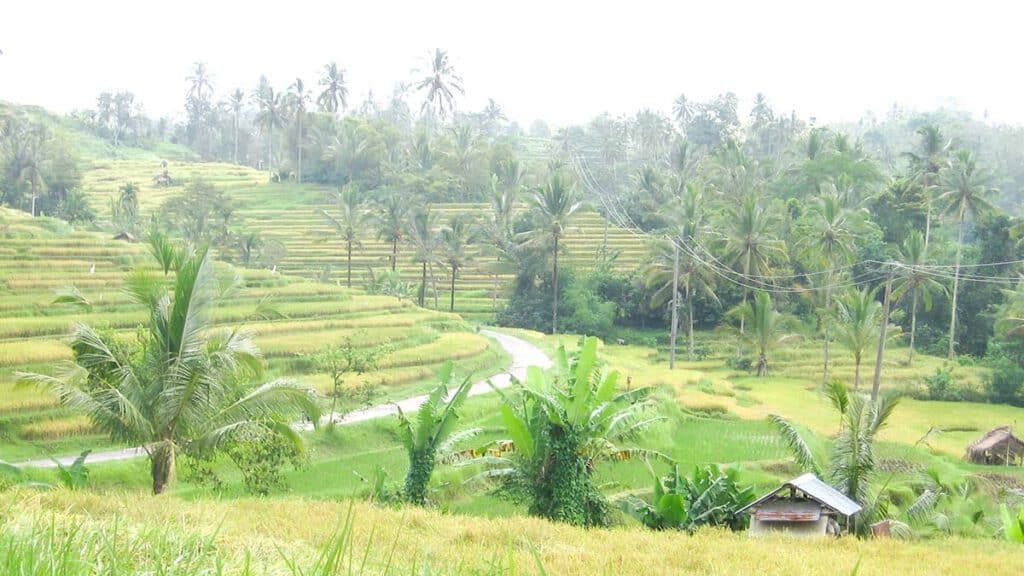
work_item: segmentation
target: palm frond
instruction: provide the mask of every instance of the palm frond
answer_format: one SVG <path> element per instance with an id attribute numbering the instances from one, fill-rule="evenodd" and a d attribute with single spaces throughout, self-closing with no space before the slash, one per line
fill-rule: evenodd
<path id="1" fill-rule="evenodd" d="M 783 440 L 790 449 L 795 461 L 803 470 L 810 471 L 821 477 L 821 471 L 810 448 L 794 425 L 787 420 L 780 416 L 772 414 L 768 416 L 769 421 L 777 428 Z"/>

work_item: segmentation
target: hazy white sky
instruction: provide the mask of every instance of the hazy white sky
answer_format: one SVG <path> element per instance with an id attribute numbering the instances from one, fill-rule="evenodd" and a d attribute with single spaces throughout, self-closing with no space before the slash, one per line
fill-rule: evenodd
<path id="1" fill-rule="evenodd" d="M 99 91 L 132 90 L 150 115 L 181 115 L 186 78 L 194 61 L 207 61 L 220 96 L 239 86 L 250 92 L 262 72 L 280 89 L 299 77 L 314 85 L 324 64 L 334 59 L 347 70 L 352 103 L 361 101 L 369 89 L 384 99 L 397 81 L 409 80 L 429 49 L 447 49 L 467 88 L 459 108 L 480 109 L 493 96 L 513 119 L 525 125 L 539 116 L 554 124 L 582 122 L 604 111 L 618 114 L 646 107 L 668 111 L 679 92 L 697 101 L 731 89 L 739 95 L 745 113 L 755 92 L 765 92 L 774 108 L 828 121 L 855 119 L 868 109 L 882 113 L 895 102 L 922 110 L 953 102 L 981 116 L 986 110 L 995 121 L 1024 123 L 1020 30 L 1024 8 L 1012 0 L 936 1 L 675 1 L 661 2 L 465 1 L 257 1 L 185 0 L 157 2 L 6 0 L 0 26 L 0 100 L 37 104 L 60 111 L 92 106 Z"/>

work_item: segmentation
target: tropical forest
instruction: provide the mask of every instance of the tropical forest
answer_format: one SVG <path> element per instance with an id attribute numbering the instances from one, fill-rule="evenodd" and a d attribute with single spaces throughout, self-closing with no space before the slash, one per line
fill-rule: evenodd
<path id="1" fill-rule="evenodd" d="M 724 73 L 734 58 L 757 59 L 758 43 L 749 37 L 683 54 L 646 53 L 642 30 L 623 31 L 622 59 L 591 66 L 598 42 L 579 28 L 508 70 L 468 7 L 448 7 L 465 30 L 388 41 L 388 24 L 339 9 L 322 23 L 239 14 L 244 27 L 210 7 L 219 38 L 140 8 L 75 14 L 122 38 L 81 42 L 0 25 L 0 571 L 21 576 L 676 574 L 1020 574 L 1024 567 L 1024 120 L 1019 91 L 922 104 L 906 86 L 856 75 L 862 86 L 846 92 L 805 69 L 805 85 L 746 90 L 788 63 Z M 325 54 L 301 26 L 319 27 L 333 19 L 333 33 L 379 36 L 382 43 Z M 927 52 L 943 33 L 915 45 L 916 55 L 889 53 L 901 69 L 944 65 Z M 955 65 L 921 83 L 961 96 Z M 621 62 L 627 78 L 651 77 L 649 85 L 582 89 L 615 82 Z M 531 86 L 488 94 L 506 75 Z M 546 34 L 543 28 L 514 32 L 521 44 Z M 132 67 L 150 57 L 159 71 Z"/>

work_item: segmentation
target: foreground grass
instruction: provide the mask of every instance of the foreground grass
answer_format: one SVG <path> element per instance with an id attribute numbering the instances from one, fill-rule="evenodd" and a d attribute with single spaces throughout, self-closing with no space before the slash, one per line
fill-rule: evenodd
<path id="1" fill-rule="evenodd" d="M 848 574 L 859 564 L 859 574 L 962 574 L 965 566 L 980 574 L 1016 574 L 1024 561 L 1024 547 L 993 541 L 981 548 L 974 542 L 954 538 L 920 542 L 840 540 L 815 541 L 781 538 L 752 539 L 744 535 L 711 530 L 692 535 L 622 527 L 603 530 L 583 530 L 530 518 L 488 519 L 456 517 L 419 509 L 386 509 L 359 502 L 333 502 L 298 499 L 183 502 L 174 498 L 121 494 L 11 492 L 0 495 L 0 567 L 10 574 L 240 574 L 248 567 L 251 574 L 536 574 L 540 563 L 547 574 Z M 323 570 L 324 551 L 340 552 L 338 571 Z"/>

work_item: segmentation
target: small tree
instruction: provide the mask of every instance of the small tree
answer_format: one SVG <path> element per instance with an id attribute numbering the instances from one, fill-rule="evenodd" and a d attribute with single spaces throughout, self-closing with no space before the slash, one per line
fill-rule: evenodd
<path id="1" fill-rule="evenodd" d="M 332 386 L 332 401 L 329 419 L 330 425 L 334 424 L 337 411 L 338 400 L 343 394 L 345 381 L 348 375 L 353 374 L 359 376 L 378 369 L 380 361 L 392 351 L 391 344 L 383 344 L 367 349 L 359 348 L 349 336 L 339 345 L 329 345 L 313 356 L 313 362 L 319 372 L 325 373 L 329 376 Z M 362 400 L 369 401 L 370 391 L 364 388 Z"/>
<path id="2" fill-rule="evenodd" d="M 758 291 L 752 301 L 745 302 L 731 312 L 740 318 L 741 322 L 741 336 L 754 344 L 758 351 L 758 358 L 756 368 L 758 377 L 762 377 L 768 375 L 769 357 L 772 350 L 778 345 L 794 339 L 796 335 L 782 333 L 785 323 L 783 315 L 774 309 L 771 299 L 767 292 Z M 745 333 L 742 328 L 744 322 L 750 327 Z"/>
<path id="3" fill-rule="evenodd" d="M 839 327 L 838 338 L 841 344 L 849 350 L 854 357 L 855 367 L 854 388 L 859 390 L 860 378 L 860 369 L 864 353 L 877 343 L 878 335 L 878 326 L 881 306 L 875 298 L 875 291 L 866 288 L 859 290 L 852 289 L 837 299 L 836 315 Z"/>
<path id="4" fill-rule="evenodd" d="M 894 395 L 880 395 L 876 401 L 867 396 L 858 394 L 850 395 L 843 384 L 833 381 L 828 387 L 828 398 L 840 415 L 840 430 L 832 442 L 829 461 L 821 466 L 800 432 L 787 419 L 771 414 L 770 419 L 778 429 L 782 438 L 790 448 L 797 464 L 805 470 L 822 476 L 824 470 L 826 480 L 834 487 L 866 508 L 869 517 L 875 507 L 869 505 L 869 488 L 877 473 L 874 445 L 878 432 L 885 426 L 899 402 L 899 397 Z"/>
<path id="5" fill-rule="evenodd" d="M 409 456 L 409 468 L 405 481 L 404 497 L 408 502 L 423 506 L 427 501 L 427 490 L 439 454 L 449 452 L 451 446 L 479 433 L 481 429 L 472 429 L 456 434 L 455 430 L 459 419 L 458 411 L 468 396 L 471 385 L 470 378 L 465 378 L 452 393 L 449 392 L 454 383 L 453 362 L 447 361 L 438 374 L 438 383 L 418 410 L 415 426 L 399 407 L 398 414 L 400 436 Z"/>

